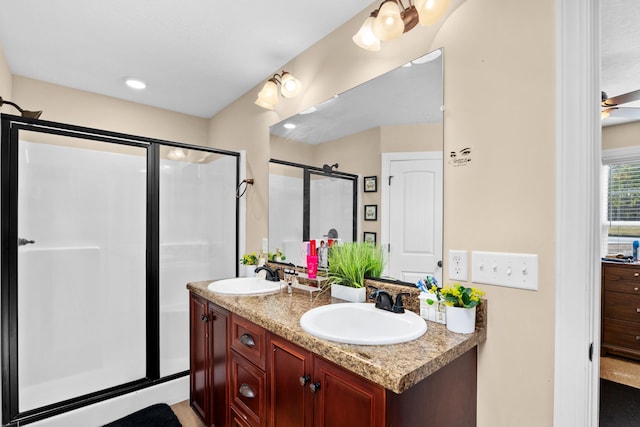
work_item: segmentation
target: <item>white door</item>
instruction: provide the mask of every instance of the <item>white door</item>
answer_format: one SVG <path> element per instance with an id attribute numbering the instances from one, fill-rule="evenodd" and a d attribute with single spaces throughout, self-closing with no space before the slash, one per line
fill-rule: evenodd
<path id="1" fill-rule="evenodd" d="M 440 283 L 442 278 L 440 265 L 442 258 L 442 219 L 443 169 L 441 152 L 426 152 L 422 153 L 393 153 L 383 154 L 382 195 L 384 208 L 382 222 L 381 241 L 388 251 L 386 275 L 406 282 L 413 283 L 427 275 L 434 275 Z"/>

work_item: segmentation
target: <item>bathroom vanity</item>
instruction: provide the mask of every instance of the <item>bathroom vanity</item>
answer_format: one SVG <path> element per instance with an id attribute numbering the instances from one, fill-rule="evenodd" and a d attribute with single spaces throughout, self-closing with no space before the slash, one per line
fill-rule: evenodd
<path id="1" fill-rule="evenodd" d="M 428 331 L 418 339 L 400 344 L 372 346 L 335 343 L 317 338 L 304 332 L 298 323 L 302 314 L 315 307 L 333 302 L 328 293 L 311 300 L 308 293 L 296 290 L 290 295 L 285 291 L 261 296 L 234 296 L 214 294 L 207 289 L 208 281 L 187 284 L 190 291 L 191 355 L 191 405 L 208 426 L 292 426 L 407 427 L 441 425 L 474 426 L 476 419 L 476 373 L 477 345 L 486 339 L 485 327 L 478 327 L 475 333 L 466 335 L 451 333 L 442 325 L 428 321 Z"/>

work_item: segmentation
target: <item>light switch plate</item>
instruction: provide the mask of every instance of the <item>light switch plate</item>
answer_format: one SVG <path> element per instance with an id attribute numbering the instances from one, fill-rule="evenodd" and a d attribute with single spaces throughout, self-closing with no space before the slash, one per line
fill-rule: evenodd
<path id="1" fill-rule="evenodd" d="M 449 250 L 449 254 L 448 258 L 449 262 L 448 268 L 449 272 L 449 279 L 452 280 L 468 281 L 468 255 L 466 250 Z"/>
<path id="2" fill-rule="evenodd" d="M 472 251 L 472 281 L 475 283 L 481 283 L 523 289 L 534 290 L 538 290 L 538 254 L 528 254 L 506 253 Z"/>

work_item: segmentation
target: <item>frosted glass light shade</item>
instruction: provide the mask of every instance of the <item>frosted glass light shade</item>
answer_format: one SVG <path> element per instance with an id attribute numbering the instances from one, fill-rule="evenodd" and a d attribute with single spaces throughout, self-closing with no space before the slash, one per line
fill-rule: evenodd
<path id="1" fill-rule="evenodd" d="M 358 46 L 363 49 L 370 51 L 379 51 L 381 46 L 380 41 L 373 33 L 373 25 L 375 21 L 375 18 L 370 16 L 365 20 L 363 24 L 359 30 L 352 38 L 353 42 Z"/>
<path id="2" fill-rule="evenodd" d="M 259 92 L 257 100 L 256 99 L 255 104 L 263 108 L 269 109 L 273 110 L 274 106 L 279 102 L 277 87 L 275 82 L 269 79 L 265 84 L 260 92 Z"/>
<path id="3" fill-rule="evenodd" d="M 398 4 L 395 1 L 391 0 L 383 3 L 373 24 L 373 33 L 379 40 L 386 41 L 395 39 L 401 36 L 404 31 L 404 23 L 401 16 Z"/>
<path id="4" fill-rule="evenodd" d="M 301 82 L 292 75 L 284 71 L 281 80 L 281 93 L 284 97 L 288 98 L 292 98 L 296 96 L 300 93 L 302 87 Z"/>
<path id="5" fill-rule="evenodd" d="M 449 5 L 450 0 L 416 0 L 414 3 L 419 15 L 419 21 L 421 25 L 426 26 L 435 24 L 445 13 Z"/>

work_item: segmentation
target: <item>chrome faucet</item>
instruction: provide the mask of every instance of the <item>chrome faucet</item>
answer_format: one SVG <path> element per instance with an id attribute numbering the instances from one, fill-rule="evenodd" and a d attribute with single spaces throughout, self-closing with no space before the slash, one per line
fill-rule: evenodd
<path id="1" fill-rule="evenodd" d="M 274 270 L 266 266 L 262 266 L 255 269 L 255 271 L 256 275 L 259 271 L 265 270 L 267 274 L 266 276 L 266 280 L 277 282 L 280 281 L 278 271 L 279 273 L 279 267 Z"/>

